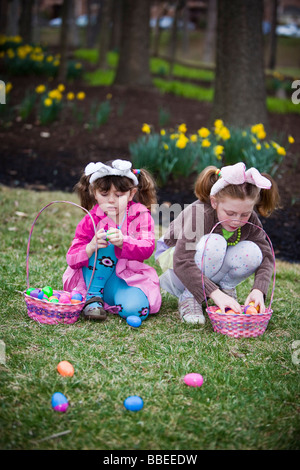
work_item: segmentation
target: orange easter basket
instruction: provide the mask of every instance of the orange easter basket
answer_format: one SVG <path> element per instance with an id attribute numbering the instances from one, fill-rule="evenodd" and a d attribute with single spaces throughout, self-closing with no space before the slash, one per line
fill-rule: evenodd
<path id="1" fill-rule="evenodd" d="M 220 309 L 216 306 L 208 306 L 204 283 L 203 266 L 205 249 L 209 238 L 215 229 L 221 222 L 218 222 L 212 229 L 205 243 L 201 262 L 202 284 L 206 305 L 207 306 L 206 310 L 214 331 L 221 334 L 236 338 L 245 337 L 256 337 L 262 335 L 265 331 L 271 318 L 273 311 L 271 308 L 275 287 L 276 267 L 274 250 L 270 239 L 264 230 L 259 226 L 250 222 L 246 222 L 258 228 L 264 232 L 270 245 L 274 261 L 273 283 L 269 306 L 265 309 L 265 313 L 249 314 L 246 313 L 242 314 L 231 314 L 216 312 Z"/>
<path id="2" fill-rule="evenodd" d="M 31 296 L 26 293 L 30 286 L 29 281 L 29 258 L 31 238 L 34 226 L 41 213 L 47 208 L 53 204 L 60 203 L 65 203 L 70 204 L 79 208 L 86 212 L 90 217 L 92 221 L 94 230 L 96 234 L 96 227 L 93 219 L 89 211 L 77 204 L 69 201 L 53 201 L 48 204 L 39 211 L 31 227 L 27 247 L 26 265 L 27 285 L 27 289 L 23 292 L 28 314 L 30 318 L 40 323 L 51 324 L 51 325 L 60 323 L 71 324 L 76 322 L 79 318 L 81 312 L 85 304 L 85 298 L 77 304 L 61 303 L 52 303 L 46 300 L 36 298 Z M 95 270 L 96 260 L 97 262 L 97 247 L 95 250 L 96 253 L 93 270 L 87 292 L 91 284 Z M 57 290 L 56 292 L 60 294 L 67 293 L 64 291 Z"/>

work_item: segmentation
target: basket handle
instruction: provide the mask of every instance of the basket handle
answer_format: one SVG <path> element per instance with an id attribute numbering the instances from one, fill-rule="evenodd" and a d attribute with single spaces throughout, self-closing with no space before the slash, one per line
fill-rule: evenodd
<path id="1" fill-rule="evenodd" d="M 269 309 L 271 309 L 274 293 L 275 288 L 276 268 L 275 255 L 272 243 L 269 237 L 263 228 L 251 222 L 246 222 L 246 223 L 256 227 L 257 228 L 258 228 L 263 232 L 264 232 L 270 245 L 273 258 L 274 262 L 273 267 L 273 279 L 272 290 L 270 298 Z M 231 219 L 225 219 L 215 224 L 213 228 L 211 230 L 205 242 L 201 260 L 201 273 L 202 285 L 203 293 L 204 295 L 207 308 L 208 308 L 208 303 L 206 294 L 205 290 L 204 279 L 203 269 L 204 261 L 204 257 L 206 246 L 210 237 L 215 229 L 218 225 Z"/>
<path id="2" fill-rule="evenodd" d="M 49 203 L 41 209 L 35 218 L 33 222 L 31 227 L 27 245 L 26 266 L 27 290 L 29 287 L 29 258 L 30 246 L 31 238 L 34 226 L 41 213 L 47 208 L 53 204 L 59 203 L 63 203 L 70 204 L 79 208 L 86 212 L 88 214 L 92 221 L 95 234 L 96 234 L 96 228 L 95 223 L 89 211 L 81 206 L 75 203 L 69 201 L 61 200 L 56 200 L 58 201 L 53 201 Z M 89 284 L 87 288 L 87 293 L 89 290 L 94 274 L 96 265 L 97 257 L 97 246 L 96 244 L 95 252 L 95 256 L 93 269 L 91 277 Z"/>

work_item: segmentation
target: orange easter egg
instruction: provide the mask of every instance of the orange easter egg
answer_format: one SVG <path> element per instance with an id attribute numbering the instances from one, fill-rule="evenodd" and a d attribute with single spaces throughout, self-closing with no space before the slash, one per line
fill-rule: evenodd
<path id="1" fill-rule="evenodd" d="M 260 310 L 260 306 L 258 305 L 255 307 L 255 303 L 253 301 L 249 303 L 249 306 L 254 306 L 257 311 L 258 313 Z"/>
<path id="2" fill-rule="evenodd" d="M 71 301 L 71 304 L 78 304 L 82 302 L 81 300 L 75 299 L 71 299 L 70 303 Z"/>
<path id="3" fill-rule="evenodd" d="M 70 363 L 67 361 L 62 361 L 58 364 L 57 369 L 57 371 L 63 376 L 68 376 L 72 377 L 74 374 L 74 368 L 71 363 Z"/>
<path id="4" fill-rule="evenodd" d="M 235 312 L 231 309 L 225 309 L 225 314 L 232 315 L 233 314 L 237 314 L 237 312 Z"/>
<path id="5" fill-rule="evenodd" d="M 257 314 L 257 309 L 253 306 L 247 305 L 244 309 L 244 311 L 246 314 L 255 315 Z"/>

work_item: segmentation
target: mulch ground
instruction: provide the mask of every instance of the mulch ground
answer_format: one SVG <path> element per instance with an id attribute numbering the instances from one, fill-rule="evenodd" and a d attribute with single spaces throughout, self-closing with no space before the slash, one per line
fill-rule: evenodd
<path id="1" fill-rule="evenodd" d="M 33 117 L 24 122 L 15 120 L 9 128 L 0 127 L 0 152 L 1 156 L 0 183 L 9 186 L 40 190 L 55 190 L 72 191 L 85 165 L 91 161 L 105 161 L 115 158 L 130 159 L 129 143 L 135 141 L 141 134 L 141 128 L 144 121 L 159 130 L 159 109 L 168 110 L 170 118 L 167 127 L 172 128 L 184 122 L 191 133 L 203 126 L 209 126 L 211 104 L 182 98 L 152 90 L 127 89 L 119 87 L 89 87 L 77 81 L 73 86 L 68 84 L 67 91 L 85 91 L 86 99 L 79 104 L 85 116 L 83 120 L 71 118 L 69 114 L 64 113 L 59 121 L 47 126 L 40 125 Z M 262 220 L 265 229 L 272 241 L 277 259 L 300 263 L 300 158 L 300 142 L 299 137 L 300 115 L 283 115 L 269 114 L 270 129 L 273 133 L 286 135 L 291 134 L 296 140 L 275 176 L 280 191 L 282 208 L 267 219 Z M 193 186 L 196 174 L 187 179 L 170 180 L 166 186 L 158 190 L 159 202 L 179 203 L 182 207 L 194 201 Z M 111 94 L 111 103 L 112 109 L 108 122 L 99 128 L 92 131 L 87 128 L 86 124 L 92 103 L 105 101 L 107 94 Z M 28 89 L 34 89 L 37 84 L 44 83 L 43 79 L 18 77 L 13 79 L 12 104 L 19 103 Z"/>

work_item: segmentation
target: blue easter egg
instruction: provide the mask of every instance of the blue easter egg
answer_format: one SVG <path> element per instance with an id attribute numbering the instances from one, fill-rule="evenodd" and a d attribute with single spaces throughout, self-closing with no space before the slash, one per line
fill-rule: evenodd
<path id="1" fill-rule="evenodd" d="M 30 296 L 33 297 L 38 298 L 39 295 L 41 291 L 41 290 L 37 288 L 35 289 L 30 292 Z"/>
<path id="2" fill-rule="evenodd" d="M 69 405 L 67 398 L 61 393 L 59 392 L 57 392 L 52 395 L 51 402 L 52 407 L 55 411 L 64 412 L 66 411 Z"/>
<path id="3" fill-rule="evenodd" d="M 75 293 L 71 295 L 71 299 L 78 300 L 82 301 L 83 300 L 83 296 L 79 293 Z"/>
<path id="4" fill-rule="evenodd" d="M 41 290 L 38 294 L 37 298 L 39 299 L 43 299 L 44 297 L 44 292 Z"/>
<path id="5" fill-rule="evenodd" d="M 124 407 L 129 410 L 135 412 L 141 410 L 143 407 L 143 401 L 141 397 L 137 396 L 128 396 L 124 401 Z"/>
<path id="6" fill-rule="evenodd" d="M 128 324 L 129 325 L 136 328 L 140 326 L 142 322 L 141 318 L 137 316 L 133 315 L 129 315 L 126 320 Z"/>

